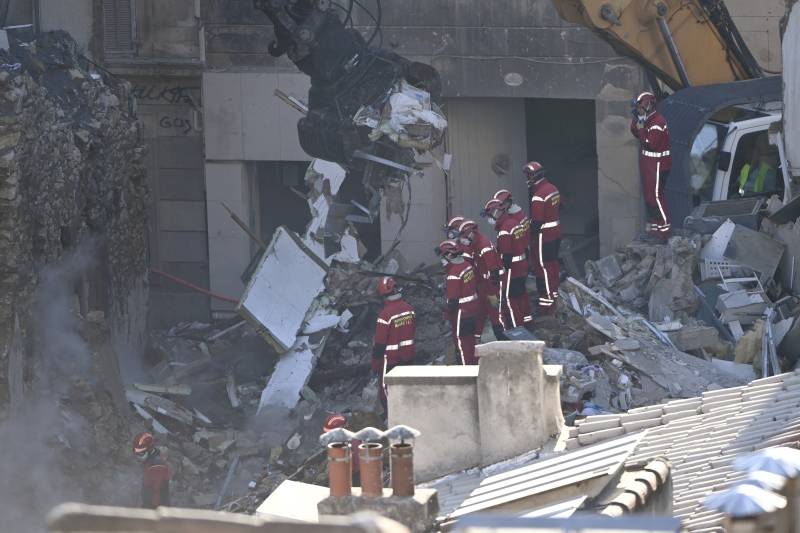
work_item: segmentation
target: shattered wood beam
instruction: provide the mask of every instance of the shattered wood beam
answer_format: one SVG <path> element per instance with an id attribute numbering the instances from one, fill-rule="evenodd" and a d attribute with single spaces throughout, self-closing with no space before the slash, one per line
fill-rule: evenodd
<path id="1" fill-rule="evenodd" d="M 603 305 L 613 313 L 617 317 L 622 320 L 624 320 L 624 316 L 619 312 L 617 308 L 612 305 L 608 300 L 598 293 L 589 288 L 571 276 L 567 280 L 574 286 L 581 290 L 589 296 Z"/>
<path id="2" fill-rule="evenodd" d="M 134 387 L 139 390 L 145 392 L 159 394 L 168 394 L 184 396 L 188 396 L 192 394 L 192 390 L 191 386 L 182 384 L 169 385 L 151 384 L 146 384 L 134 383 Z"/>
<path id="3" fill-rule="evenodd" d="M 235 213 L 223 202 L 220 202 L 223 207 L 228 213 L 231 218 L 251 239 L 259 245 L 261 249 L 265 249 L 266 245 L 262 239 Z"/>
<path id="4" fill-rule="evenodd" d="M 130 387 L 126 389 L 126 396 L 129 402 L 154 411 L 165 416 L 172 418 L 184 424 L 191 426 L 194 422 L 194 414 L 187 409 L 171 401 L 161 397 Z"/>

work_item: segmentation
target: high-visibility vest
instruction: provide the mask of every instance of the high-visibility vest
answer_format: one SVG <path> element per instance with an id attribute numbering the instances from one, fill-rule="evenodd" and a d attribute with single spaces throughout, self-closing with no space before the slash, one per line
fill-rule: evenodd
<path id="1" fill-rule="evenodd" d="M 758 173 L 755 179 L 754 187 L 752 192 L 758 193 L 763 192 L 765 179 L 769 171 L 772 170 L 770 166 L 762 162 L 758 165 Z M 746 191 L 745 187 L 750 177 L 751 165 L 747 162 L 743 167 L 740 173 L 739 182 L 739 192 L 742 196 Z"/>

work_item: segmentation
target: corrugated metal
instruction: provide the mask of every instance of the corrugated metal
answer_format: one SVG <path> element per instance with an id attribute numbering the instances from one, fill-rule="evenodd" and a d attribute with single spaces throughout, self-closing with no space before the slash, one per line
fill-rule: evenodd
<path id="1" fill-rule="evenodd" d="M 527 159 L 525 111 L 524 99 L 478 98 L 446 99 L 445 108 L 449 122 L 447 149 L 453 156 L 453 165 L 451 171 L 451 189 L 452 215 L 462 215 L 479 220 L 479 213 L 485 203 L 497 190 L 505 188 L 511 190 L 520 205 L 527 211 L 527 190 L 521 170 Z M 499 155 L 508 155 L 509 167 L 507 174 L 498 176 L 492 169 L 492 159 Z M 489 237 L 494 237 L 494 230 L 482 220 L 482 229 Z"/>
<path id="2" fill-rule="evenodd" d="M 790 15 L 783 43 L 784 65 L 784 104 L 785 108 L 784 125 L 786 136 L 786 156 L 791 166 L 795 169 L 794 174 L 800 176 L 800 7 L 795 4 Z"/>
<path id="3" fill-rule="evenodd" d="M 642 434 L 628 436 L 546 459 L 538 460 L 534 459 L 527 463 L 513 465 L 498 473 L 495 467 L 492 474 L 488 475 L 479 471 L 471 471 L 455 476 L 449 476 L 440 482 L 430 484 L 439 491 L 440 517 L 455 518 L 490 509 L 515 501 L 567 487 L 588 479 L 610 475 L 623 465 L 641 439 Z M 537 507 L 533 499 L 531 512 Z"/>

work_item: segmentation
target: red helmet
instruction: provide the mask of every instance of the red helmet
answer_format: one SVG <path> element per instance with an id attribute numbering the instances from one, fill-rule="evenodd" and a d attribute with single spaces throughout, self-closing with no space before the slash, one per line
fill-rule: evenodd
<path id="1" fill-rule="evenodd" d="M 656 105 L 656 98 L 654 94 L 649 92 L 643 92 L 637 97 L 636 101 L 637 105 L 642 105 L 648 112 L 654 109 Z"/>
<path id="2" fill-rule="evenodd" d="M 396 283 L 393 277 L 386 276 L 381 278 L 378 282 L 377 289 L 378 294 L 382 296 L 386 296 L 391 294 L 395 291 L 396 287 Z"/>
<path id="3" fill-rule="evenodd" d="M 137 455 L 144 455 L 148 453 L 153 450 L 155 446 L 155 442 L 154 438 L 152 434 L 148 432 L 142 432 L 137 435 L 134 439 L 133 444 L 133 453 Z"/>
<path id="4" fill-rule="evenodd" d="M 523 171 L 525 174 L 528 182 L 533 182 L 538 180 L 544 177 L 545 171 L 544 167 L 538 161 L 532 161 L 527 163 L 523 169 Z"/>
<path id="5" fill-rule="evenodd" d="M 484 209 L 481 214 L 485 217 L 490 217 L 496 220 L 501 216 L 506 213 L 510 205 L 498 199 L 494 198 L 488 201 L 485 205 Z"/>
<path id="6" fill-rule="evenodd" d="M 324 424 L 323 428 L 323 432 L 327 433 L 336 429 L 345 427 L 347 420 L 345 416 L 339 413 L 335 413 L 328 416 Z"/>
<path id="7" fill-rule="evenodd" d="M 453 240 L 445 240 L 439 244 L 436 250 L 437 255 L 441 257 L 454 257 L 458 255 L 461 255 L 462 251 L 461 247 Z"/>
<path id="8" fill-rule="evenodd" d="M 479 228 L 476 222 L 471 220 L 465 220 L 459 227 L 459 236 L 466 237 Z"/>
<path id="9" fill-rule="evenodd" d="M 507 203 L 510 205 L 513 200 L 512 194 L 509 190 L 505 189 L 501 189 L 494 194 L 493 199 L 498 200 L 503 203 Z"/>
<path id="10" fill-rule="evenodd" d="M 448 239 L 456 239 L 458 236 L 458 229 L 461 224 L 465 219 L 463 216 L 457 216 L 450 219 L 446 225 L 445 224 L 444 230 Z"/>

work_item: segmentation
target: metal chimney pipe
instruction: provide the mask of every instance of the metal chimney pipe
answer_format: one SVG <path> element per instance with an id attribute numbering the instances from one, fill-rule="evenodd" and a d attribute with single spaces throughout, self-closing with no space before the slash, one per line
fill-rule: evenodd
<path id="1" fill-rule="evenodd" d="M 329 483 L 331 497 L 342 497 L 351 495 L 352 485 L 351 446 L 349 442 L 330 443 L 327 447 Z"/>
<path id="2" fill-rule="evenodd" d="M 413 447 L 411 443 L 400 443 L 391 445 L 390 454 L 391 482 L 394 496 L 405 497 L 412 497 L 415 492 L 413 469 Z"/>
<path id="3" fill-rule="evenodd" d="M 359 445 L 360 475 L 362 492 L 362 496 L 366 498 L 377 498 L 382 496 L 383 492 L 383 466 L 382 462 L 383 444 L 372 442 L 366 442 Z"/>

